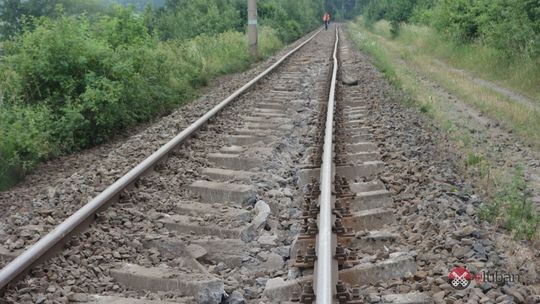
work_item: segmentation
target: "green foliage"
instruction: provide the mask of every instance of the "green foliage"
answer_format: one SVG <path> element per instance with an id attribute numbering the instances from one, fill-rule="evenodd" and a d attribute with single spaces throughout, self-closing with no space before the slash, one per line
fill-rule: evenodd
<path id="1" fill-rule="evenodd" d="M 0 76 L 0 84 L 7 89 L 1 92 L 3 100 L 14 105 L 37 105 L 46 107 L 55 122 L 50 126 L 54 136 L 62 146 L 63 150 L 86 147 L 102 142 L 111 136 L 115 130 L 120 130 L 126 126 L 169 111 L 176 103 L 172 93 L 178 94 L 184 91 L 161 93 L 167 88 L 172 72 L 170 66 L 174 66 L 174 55 L 163 53 L 157 42 L 151 39 L 141 21 L 127 10 L 119 9 L 116 17 L 103 17 L 93 28 L 86 17 L 61 17 L 56 20 L 44 18 L 34 21 L 36 25 L 34 31 L 26 31 L 18 38 L 5 44 L 6 55 L 2 65 L 5 69 Z M 154 84 L 162 84 L 164 88 L 152 89 Z M 152 100 L 154 104 L 148 106 L 148 100 Z"/>
<path id="2" fill-rule="evenodd" d="M 468 71 L 481 78 L 498 83 L 534 100 L 540 98 L 540 93 L 538 85 L 540 81 L 540 67 L 537 63 L 537 59 L 526 56 L 509 56 L 504 52 L 480 43 L 459 44 L 442 35 L 433 28 L 428 26 L 411 24 L 403 24 L 399 36 L 394 38 L 394 43 L 402 49 L 399 56 L 409 56 L 414 54 L 413 58 L 425 56 L 434 57 L 454 67 Z M 379 21 L 368 30 L 381 37 L 391 38 L 390 27 L 386 21 Z M 534 124 L 531 125 L 530 121 L 522 116 L 518 120 L 517 129 L 528 130 L 534 129 Z M 506 109 L 502 111 L 513 111 Z M 520 116 L 515 112 L 516 117 Z"/>
<path id="3" fill-rule="evenodd" d="M 19 24 L 20 13 L 21 7 L 20 0 L 4 0 L 0 5 L 0 39 L 9 37 L 18 31 Z"/>
<path id="4" fill-rule="evenodd" d="M 365 1 L 359 0 L 325 0 L 324 5 L 325 11 L 328 11 L 334 17 L 333 19 L 337 21 L 342 21 L 345 19 L 354 19 L 359 13 L 363 8 Z"/>
<path id="5" fill-rule="evenodd" d="M 482 218 L 489 221 L 501 224 L 506 228 L 514 232 L 516 238 L 525 238 L 532 239 L 538 232 L 540 220 L 540 216 L 535 210 L 534 205 L 527 192 L 527 184 L 523 177 L 523 169 L 518 167 L 511 182 L 500 187 L 501 189 L 494 197 L 491 202 L 482 204 L 480 209 Z"/>
<path id="6" fill-rule="evenodd" d="M 168 0 L 161 9 L 148 5 L 140 14 L 134 11 L 142 8 L 142 2 L 134 0 L 114 1 L 125 5 L 129 2 L 138 6 L 105 5 L 99 0 L 7 0 L 0 5 L 0 24 L 3 38 L 11 37 L 2 42 L 2 54 L 0 65 L 0 190 L 9 187 L 40 161 L 61 154 L 102 143 L 129 126 L 168 113 L 178 105 L 194 98 L 198 88 L 217 76 L 247 68 L 255 59 L 250 56 L 244 31 L 247 17 L 246 0 Z M 269 0 L 260 2 L 260 54 L 264 59 L 283 45 L 282 41 L 293 41 L 320 22 L 321 0 Z"/>
<path id="7" fill-rule="evenodd" d="M 24 176 L 25 171 L 35 165 L 37 161 L 55 152 L 55 148 L 50 143 L 50 134 L 48 128 L 51 124 L 52 120 L 47 108 L 42 106 L 4 106 L 0 106 L 0 190 L 13 185 L 17 180 Z"/>
<path id="8" fill-rule="evenodd" d="M 165 0 L 102 0 L 104 3 L 109 4 L 116 4 L 114 3 L 120 4 L 126 7 L 132 6 L 134 7 L 136 11 L 143 11 L 147 6 L 154 7 L 161 7 L 165 4 Z"/>
<path id="9" fill-rule="evenodd" d="M 24 16 L 37 17 L 43 17 L 43 16 L 56 18 L 65 14 L 73 15 L 83 13 L 87 15 L 107 14 L 111 9 L 104 5 L 101 0 L 29 0 L 25 1 L 17 0 L 4 0 L 0 5 L 0 38 L 8 38 L 19 32 L 23 25 Z"/>
<path id="10" fill-rule="evenodd" d="M 460 43 L 479 41 L 504 52 L 508 55 L 538 56 L 540 52 L 540 7 L 536 0 L 519 0 L 515 1 L 505 0 L 487 0 L 467 1 L 463 0 L 455 1 L 446 0 L 441 2 L 435 11 L 435 20 L 434 25 L 442 32 L 449 37 Z"/>
<path id="11" fill-rule="evenodd" d="M 418 24 L 422 24 L 427 25 L 431 24 L 433 19 L 433 9 L 439 0 L 416 0 L 411 16 L 409 17 L 407 21 Z"/>
<path id="12" fill-rule="evenodd" d="M 415 0 L 382 0 L 380 1 L 370 1 L 366 8 L 365 16 L 367 24 L 372 24 L 378 20 L 385 19 L 391 23 L 391 32 L 394 36 L 398 34 L 400 24 L 409 20 L 413 14 L 417 1 Z"/>
<path id="13" fill-rule="evenodd" d="M 379 20 L 386 19 L 391 25 L 391 32 L 394 36 L 398 35 L 400 24 L 407 22 L 413 22 L 434 26 L 438 31 L 458 44 L 481 43 L 493 47 L 502 52 L 505 57 L 522 57 L 537 58 L 540 54 L 540 6 L 537 0 L 384 0 L 358 0 L 365 18 L 366 24 L 370 25 Z"/>
<path id="14" fill-rule="evenodd" d="M 284 46 L 282 41 L 279 37 L 277 30 L 266 26 L 262 26 L 259 30 L 260 35 L 259 46 L 259 54 L 262 58 L 266 58 L 270 56 L 276 52 L 276 50 L 280 49 Z"/>
<path id="15" fill-rule="evenodd" d="M 470 167 L 478 165 L 478 164 L 484 160 L 484 157 L 481 155 L 473 153 L 469 153 L 467 158 L 465 162 L 466 166 Z"/>
<path id="16" fill-rule="evenodd" d="M 161 39 L 168 40 L 172 39 L 183 40 L 195 37 L 203 33 L 210 34 L 220 33 L 231 30 L 243 31 L 246 25 L 247 13 L 247 1 L 241 0 L 168 0 L 163 7 L 157 10 L 155 21 L 152 27 L 156 29 Z M 300 37 L 304 32 L 320 23 L 319 19 L 322 15 L 320 0 L 299 0 L 295 1 L 281 0 L 258 1 L 258 13 L 259 23 L 263 26 L 268 26 L 276 30 L 281 40 L 285 42 L 290 42 Z"/>
<path id="17" fill-rule="evenodd" d="M 428 22 L 431 12 L 432 7 L 434 6 L 437 0 L 357 0 L 362 3 L 359 6 L 363 12 L 366 25 L 370 26 L 376 22 L 383 19 L 387 20 L 391 25 L 391 34 L 394 36 L 398 35 L 401 24 L 408 21 L 413 20 L 420 22 Z"/>
<path id="18" fill-rule="evenodd" d="M 247 17 L 247 0 L 30 0 L 26 1 L 18 0 L 6 0 L 0 6 L 0 25 L 4 38 L 10 37 L 20 31 L 25 16 L 36 17 L 46 16 L 56 18 L 65 14 L 70 15 L 77 15 L 83 13 L 90 16 L 100 15 L 111 15 L 115 13 L 114 5 L 119 4 L 132 7 L 143 14 L 146 27 L 150 33 L 157 32 L 161 40 L 185 40 L 193 38 L 203 33 L 212 35 L 229 31 L 244 31 Z M 279 37 L 287 43 L 298 38 L 307 30 L 321 23 L 323 0 L 264 0 L 258 2 L 258 13 L 261 26 L 269 26 L 277 30 Z M 352 9 L 355 0 L 326 0 L 326 7 L 336 7 L 338 2 L 342 1 L 341 8 Z"/>
<path id="19" fill-rule="evenodd" d="M 197 36 L 203 33 L 212 35 L 230 30 L 242 31 L 245 20 L 240 18 L 240 13 L 235 8 L 231 0 L 219 1 L 193 0 L 168 0 L 165 5 L 157 11 L 157 15 L 155 27 L 161 39 L 168 40 L 174 39 L 181 40 L 189 39 Z"/>
<path id="20" fill-rule="evenodd" d="M 431 112 L 432 110 L 432 105 L 430 104 L 425 104 L 421 106 L 420 109 L 421 112 L 427 114 Z"/>
<path id="21" fill-rule="evenodd" d="M 458 42 L 463 43 L 471 42 L 478 38 L 479 33 L 476 18 L 478 17 L 479 11 L 469 3 L 472 3 L 467 0 L 448 1 L 444 0 L 439 5 L 436 10 L 435 19 L 433 23 L 442 33 Z"/>
<path id="22" fill-rule="evenodd" d="M 313 26 L 313 18 L 310 24 L 304 25 L 300 24 L 303 22 L 301 18 L 297 13 L 302 11 L 302 9 L 298 7 L 294 7 L 300 2 L 291 2 L 286 5 L 289 7 L 285 7 L 283 1 L 269 1 L 267 2 L 261 2 L 258 6 L 258 12 L 261 23 L 269 26 L 277 30 L 280 39 L 286 42 L 291 42 L 301 36 L 304 31 L 304 29 Z"/>

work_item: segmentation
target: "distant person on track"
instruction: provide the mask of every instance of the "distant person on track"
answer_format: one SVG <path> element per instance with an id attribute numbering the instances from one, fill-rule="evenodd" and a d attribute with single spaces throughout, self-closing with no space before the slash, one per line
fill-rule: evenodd
<path id="1" fill-rule="evenodd" d="M 325 30 L 328 30 L 328 26 L 330 22 L 330 14 L 328 12 L 325 12 L 324 16 L 323 14 L 323 21 L 325 25 Z"/>

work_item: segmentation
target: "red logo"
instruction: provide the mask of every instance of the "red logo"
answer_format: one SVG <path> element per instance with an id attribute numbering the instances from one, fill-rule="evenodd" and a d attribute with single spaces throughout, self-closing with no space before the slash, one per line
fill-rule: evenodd
<path id="1" fill-rule="evenodd" d="M 449 272 L 448 279 L 450 285 L 456 289 L 461 290 L 466 289 L 470 284 L 473 278 L 471 274 L 466 268 L 462 267 L 456 267 Z"/>

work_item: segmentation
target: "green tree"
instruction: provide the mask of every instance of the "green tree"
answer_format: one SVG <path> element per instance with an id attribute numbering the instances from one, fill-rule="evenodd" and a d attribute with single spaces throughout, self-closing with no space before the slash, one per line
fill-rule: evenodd
<path id="1" fill-rule="evenodd" d="M 106 14 L 112 12 L 99 0 L 29 0 L 25 1 L 17 0 L 4 0 L 0 7 L 0 38 L 4 39 L 11 37 L 20 31 L 24 17 L 41 17 L 43 16 L 56 18 L 60 15 L 66 14 L 73 15 L 84 13 L 88 15 Z"/>
<path id="2" fill-rule="evenodd" d="M 161 38 L 165 40 L 176 39 L 184 40 L 195 37 L 203 33 L 214 34 L 221 33 L 230 30 L 243 30 L 244 20 L 240 20 L 240 15 L 228 1 L 184 0 L 168 0 L 163 8 L 159 9 L 157 13 L 156 28 Z"/>
<path id="3" fill-rule="evenodd" d="M 503 52 L 508 56 L 521 56 L 532 57 L 540 55 L 540 3 L 536 0 L 441 0 L 436 7 L 433 23 L 440 32 L 451 38 L 458 43 L 465 43 L 478 42 L 487 44 Z"/>
<path id="4" fill-rule="evenodd" d="M 115 4 L 119 4 L 126 7 L 132 6 L 134 7 L 136 11 L 144 11 L 147 6 L 150 6 L 156 8 L 161 7 L 165 4 L 165 0 L 103 0 L 103 2 L 109 5 Z"/>
<path id="5" fill-rule="evenodd" d="M 18 31 L 22 7 L 21 8 L 20 0 L 4 0 L 0 5 L 0 38 L 4 39 L 13 35 Z"/>

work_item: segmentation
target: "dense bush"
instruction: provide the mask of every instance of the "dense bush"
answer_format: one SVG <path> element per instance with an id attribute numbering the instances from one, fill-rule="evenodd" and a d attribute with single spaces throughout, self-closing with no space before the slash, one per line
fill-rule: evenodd
<path id="1" fill-rule="evenodd" d="M 458 44 L 481 43 L 499 50 L 505 56 L 534 58 L 540 56 L 540 6 L 537 0 L 357 0 L 361 5 L 366 22 L 370 24 L 382 19 L 388 20 L 391 24 L 393 33 L 397 34 L 400 24 L 404 22 L 415 22 L 433 26 L 441 33 Z"/>
<path id="2" fill-rule="evenodd" d="M 0 77 L 2 87 L 7 88 L 2 93 L 2 98 L 6 103 L 29 105 L 37 104 L 47 107 L 56 122 L 52 129 L 54 135 L 63 146 L 63 150 L 93 145 L 102 142 L 114 132 L 128 125 L 165 112 L 175 105 L 178 96 L 186 95 L 189 79 L 174 74 L 177 67 L 175 56 L 166 51 L 147 34 L 141 21 L 128 11 L 120 9 L 116 17 L 104 17 L 94 26 L 90 26 L 88 19 L 84 17 L 62 17 L 55 20 L 44 18 L 35 22 L 36 28 L 32 31 L 26 31 L 18 38 L 5 44 L 6 55 L 2 64 L 3 71 Z"/>
<path id="3" fill-rule="evenodd" d="M 399 31 L 399 25 L 403 22 L 408 21 L 411 17 L 413 13 L 416 1 L 406 0 L 400 0 L 396 1 L 388 0 L 379 3 L 379 5 L 384 6 L 384 12 L 382 18 L 389 19 L 391 26 L 391 31 L 393 35 L 397 35 Z"/>
<path id="4" fill-rule="evenodd" d="M 243 29 L 244 19 L 240 19 L 240 13 L 235 8 L 230 1 L 183 0 L 168 0 L 165 5 L 156 12 L 155 24 L 153 26 L 157 31 L 161 39 L 168 40 L 172 39 L 183 40 L 195 37 L 201 34 L 215 34 L 224 32 L 230 30 L 235 30 L 239 31 Z"/>
<path id="5" fill-rule="evenodd" d="M 428 14 L 426 14 L 434 5 L 436 0 L 384 0 L 378 1 L 366 0 L 360 1 L 364 2 L 363 9 L 366 23 L 370 25 L 379 20 L 385 19 L 390 22 L 392 35 L 398 35 L 400 24 L 408 21 L 412 19 L 419 20 L 426 20 Z"/>
<path id="6" fill-rule="evenodd" d="M 89 16 L 104 15 L 111 15 L 115 13 L 110 4 L 119 3 L 127 6 L 131 5 L 143 15 L 147 29 L 152 33 L 156 33 L 163 40 L 184 40 L 193 38 L 201 34 L 216 34 L 228 31 L 244 31 L 247 17 L 247 0 L 96 0 L 6 0 L 0 4 L 0 32 L 4 38 L 12 36 L 20 30 L 25 16 L 32 16 L 36 17 L 45 16 L 55 18 L 64 14 L 71 15 L 83 13 Z M 261 25 L 271 27 L 277 30 L 279 37 L 285 42 L 293 41 L 307 30 L 321 23 L 323 2 L 325 7 L 349 7 L 355 0 L 260 0 L 258 4 L 258 12 Z M 150 4 L 143 9 L 144 3 Z M 340 1 L 345 2 L 338 5 Z"/>
<path id="7" fill-rule="evenodd" d="M 23 177 L 27 169 L 32 167 L 37 162 L 49 156 L 52 152 L 57 150 L 51 142 L 51 136 L 49 128 L 53 122 L 52 117 L 49 112 L 47 107 L 41 106 L 31 106 L 13 105 L 9 106 L 0 104 L 0 189 L 7 188 Z"/>
<path id="8" fill-rule="evenodd" d="M 64 13 L 69 14 L 73 14 L 84 13 L 88 15 L 105 14 L 111 11 L 110 7 L 104 6 L 101 0 L 28 0 L 24 1 L 20 0 L 4 0 L 0 2 L 0 38 L 10 37 L 21 30 L 24 16 L 43 17 L 56 17 Z"/>
<path id="9" fill-rule="evenodd" d="M 504 52 L 508 55 L 537 56 L 540 52 L 540 6 L 536 0 L 497 0 L 455 1 L 443 0 L 435 9 L 433 24 L 442 32 L 459 43 L 478 41 L 484 43 Z"/>

